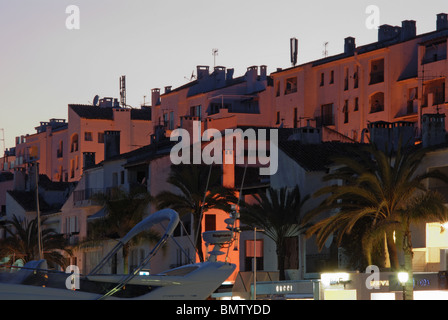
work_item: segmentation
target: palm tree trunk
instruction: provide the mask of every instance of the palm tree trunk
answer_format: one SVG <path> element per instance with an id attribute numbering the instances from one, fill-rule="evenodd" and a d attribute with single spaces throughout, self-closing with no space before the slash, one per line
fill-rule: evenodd
<path id="1" fill-rule="evenodd" d="M 200 262 L 204 262 L 204 255 L 202 247 L 202 237 L 201 239 L 202 233 L 202 221 L 199 221 L 201 214 L 200 212 L 196 212 L 193 219 L 194 221 L 195 236 L 196 242 L 195 244 L 198 257 Z"/>
<path id="2" fill-rule="evenodd" d="M 279 280 L 281 281 L 286 279 L 285 274 L 285 260 L 286 252 L 285 247 L 286 249 L 286 244 L 284 240 L 280 240 L 277 244 L 277 259 L 279 274 Z"/>
<path id="3" fill-rule="evenodd" d="M 393 232 L 386 232 L 386 240 L 387 248 L 389 255 L 390 265 L 392 270 L 398 270 L 399 268 L 398 254 L 396 246 L 393 235 Z"/>
<path id="4" fill-rule="evenodd" d="M 403 297 L 407 300 L 413 300 L 413 277 L 412 264 L 413 254 L 412 249 L 411 232 L 409 231 L 409 227 L 408 225 L 404 234 L 403 242 L 404 260 L 404 267 L 405 271 L 409 274 L 409 279 L 406 284 L 405 287 L 405 297 Z"/>

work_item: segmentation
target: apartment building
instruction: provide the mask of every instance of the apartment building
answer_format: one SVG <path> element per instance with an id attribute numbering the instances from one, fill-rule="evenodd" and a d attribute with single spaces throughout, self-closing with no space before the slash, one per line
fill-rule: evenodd
<path id="1" fill-rule="evenodd" d="M 285 127 L 294 128 L 304 126 L 308 121 L 322 129 L 322 140 L 327 141 L 331 140 L 346 141 L 367 141 L 369 123 L 380 121 L 393 122 L 404 121 L 416 123 L 416 135 L 421 137 L 422 115 L 426 113 L 446 113 L 447 39 L 448 35 L 447 14 L 442 13 L 437 15 L 435 31 L 419 35 L 416 32 L 416 22 L 411 20 L 403 21 L 401 26 L 382 25 L 378 28 L 378 42 L 358 47 L 353 37 L 345 38 L 343 53 L 282 70 L 278 70 L 270 75 L 273 81 L 274 89 L 273 107 L 277 124 L 282 121 Z"/>
<path id="2" fill-rule="evenodd" d="M 242 126 L 251 126 L 256 127 L 269 126 L 269 120 L 271 112 L 270 100 L 268 96 L 270 91 L 269 80 L 267 73 L 267 66 L 249 66 L 244 76 L 234 77 L 234 70 L 220 66 L 215 67 L 211 73 L 208 66 L 197 66 L 196 79 L 178 88 L 165 87 L 165 91 L 161 94 L 160 89 L 156 88 L 152 90 L 153 122 L 155 128 L 164 127 L 167 135 L 176 128 L 183 128 L 191 131 L 193 121 L 201 121 L 202 130 L 213 128 L 220 130 Z"/>
<path id="3" fill-rule="evenodd" d="M 66 179 L 69 181 L 77 181 L 81 178 L 83 170 L 83 153 L 88 152 L 95 156 L 94 160 L 96 164 L 105 159 L 105 135 L 120 135 L 120 143 L 116 146 L 119 153 L 125 153 L 139 148 L 149 144 L 150 142 L 152 130 L 151 123 L 151 109 L 146 107 L 139 109 L 124 108 L 119 106 L 117 101 L 111 98 L 99 99 L 99 105 L 83 105 L 71 104 L 68 108 L 68 127 L 66 147 L 65 151 L 67 156 Z"/>

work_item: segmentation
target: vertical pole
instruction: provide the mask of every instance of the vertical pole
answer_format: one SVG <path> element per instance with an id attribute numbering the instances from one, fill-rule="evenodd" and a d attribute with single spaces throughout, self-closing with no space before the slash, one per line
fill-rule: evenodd
<path id="1" fill-rule="evenodd" d="M 254 258 L 253 262 L 254 278 L 254 284 L 253 295 L 253 299 L 256 300 L 256 271 L 257 267 L 256 262 L 256 235 L 257 229 L 255 226 L 254 231 Z"/>
<path id="2" fill-rule="evenodd" d="M 36 208 L 37 214 L 38 232 L 38 236 L 37 234 L 38 239 L 38 243 L 39 259 L 42 260 L 43 258 L 42 240 L 41 235 L 41 223 L 40 212 L 39 201 L 38 182 L 38 163 L 36 160 L 35 164 L 35 168 L 36 188 Z"/>

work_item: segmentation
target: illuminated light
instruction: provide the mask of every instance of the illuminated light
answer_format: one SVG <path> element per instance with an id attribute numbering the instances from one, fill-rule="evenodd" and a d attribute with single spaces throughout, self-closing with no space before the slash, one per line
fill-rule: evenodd
<path id="1" fill-rule="evenodd" d="M 327 286 L 332 285 L 343 284 L 348 281 L 349 281 L 349 274 L 347 273 L 324 273 L 322 274 L 321 275 L 321 281 L 323 285 Z"/>
<path id="2" fill-rule="evenodd" d="M 139 275 L 144 276 L 149 276 L 150 275 L 149 271 L 141 271 L 140 270 Z"/>
<path id="3" fill-rule="evenodd" d="M 379 293 L 371 293 L 371 300 L 395 300 L 395 293 L 393 292 L 383 292 Z"/>
<path id="4" fill-rule="evenodd" d="M 440 290 L 416 290 L 413 292 L 414 298 L 414 300 L 448 300 L 448 291 Z"/>
<path id="5" fill-rule="evenodd" d="M 442 232 L 446 230 L 447 228 L 448 230 L 448 222 L 444 222 L 446 223 L 441 224 L 442 229 L 443 228 Z"/>
<path id="6" fill-rule="evenodd" d="M 291 285 L 276 285 L 275 290 L 277 293 L 286 292 L 292 292 L 293 290 L 293 286 Z"/>
<path id="7" fill-rule="evenodd" d="M 398 279 L 403 286 L 409 279 L 409 274 L 406 272 L 399 272 L 398 275 Z"/>

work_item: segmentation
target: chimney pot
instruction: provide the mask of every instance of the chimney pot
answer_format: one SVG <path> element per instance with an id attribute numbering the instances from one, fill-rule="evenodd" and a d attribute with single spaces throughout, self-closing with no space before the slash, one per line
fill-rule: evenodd
<path id="1" fill-rule="evenodd" d="M 448 14 L 444 13 L 440 13 L 438 14 L 437 15 L 437 21 L 436 30 L 438 31 L 446 29 L 448 29 Z"/>
<path id="2" fill-rule="evenodd" d="M 347 37 L 346 39 L 345 37 L 344 49 L 344 53 L 347 54 L 353 54 L 355 50 L 356 46 L 355 42 L 355 38 L 351 37 Z"/>

